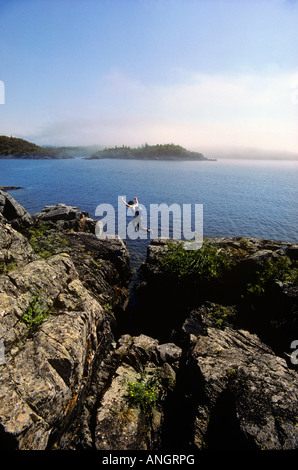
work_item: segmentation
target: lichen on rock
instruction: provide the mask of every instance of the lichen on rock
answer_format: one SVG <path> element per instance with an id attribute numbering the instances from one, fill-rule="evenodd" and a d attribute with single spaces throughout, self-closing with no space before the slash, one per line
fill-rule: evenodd
<path id="1" fill-rule="evenodd" d="M 252 238 L 226 237 L 204 240 L 210 265 L 206 271 L 193 269 L 202 257 L 189 254 L 183 260 L 183 272 L 179 274 L 179 263 L 167 240 L 153 240 L 149 246 L 147 257 L 141 268 L 141 278 L 134 291 L 134 310 L 129 310 L 131 272 L 129 252 L 123 239 L 99 240 L 94 233 L 94 223 L 85 212 L 75 207 L 62 204 L 48 207 L 31 217 L 12 197 L 0 190 L 0 339 L 4 354 L 0 363 L 0 448 L 27 450 L 134 450 L 188 452 L 205 449 L 297 449 L 298 435 L 297 427 L 298 405 L 297 369 L 286 349 L 297 336 L 297 244 Z M 175 268 L 171 273 L 167 257 L 170 251 Z M 192 263 L 191 270 L 186 269 L 188 260 Z"/>

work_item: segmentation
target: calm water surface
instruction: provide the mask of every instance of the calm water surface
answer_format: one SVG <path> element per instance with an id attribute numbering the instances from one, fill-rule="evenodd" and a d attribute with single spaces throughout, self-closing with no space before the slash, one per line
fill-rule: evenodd
<path id="1" fill-rule="evenodd" d="M 95 208 L 102 203 L 110 203 L 117 209 L 118 195 L 126 195 L 128 201 L 137 195 L 140 201 L 149 210 L 150 204 L 203 204 L 204 218 L 204 237 L 227 236 L 249 236 L 269 238 L 283 241 L 298 242 L 298 213 L 297 209 L 298 195 L 298 162 L 278 161 L 219 160 L 215 162 L 180 162 L 116 160 L 91 160 L 75 159 L 71 160 L 0 160 L 0 185 L 22 186 L 26 189 L 9 192 L 32 214 L 41 211 L 45 205 L 60 203 L 78 206 L 81 210 L 85 210 L 95 219 Z M 149 240 L 126 240 L 135 260 L 143 258 Z"/>

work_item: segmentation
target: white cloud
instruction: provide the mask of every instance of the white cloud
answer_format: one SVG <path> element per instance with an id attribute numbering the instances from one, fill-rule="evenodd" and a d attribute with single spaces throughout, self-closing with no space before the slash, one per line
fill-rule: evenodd
<path id="1" fill-rule="evenodd" d="M 130 77 L 115 70 L 100 80 L 92 105 L 81 103 L 72 112 L 69 108 L 66 115 L 60 114 L 59 121 L 55 120 L 53 124 L 45 123 L 35 132 L 39 142 L 53 143 L 69 145 L 87 144 L 118 145 L 138 145 L 145 142 L 152 143 L 174 142 L 192 149 L 209 145 L 240 146 L 252 146 L 278 150 L 297 151 L 298 146 L 297 119 L 298 105 L 293 98 L 298 82 L 298 73 L 279 73 L 264 75 L 245 73 L 233 76 L 177 73 L 177 81 L 166 84 L 147 83 L 139 79 Z"/>
<path id="2" fill-rule="evenodd" d="M 106 111 L 110 117 L 111 126 L 114 118 L 118 118 L 118 129 L 124 139 L 131 139 L 131 135 L 139 136 L 141 141 L 150 137 L 156 141 L 173 139 L 179 143 L 199 144 L 202 140 L 204 145 L 212 144 L 215 139 L 224 144 L 246 145 L 252 142 L 263 147 L 297 151 L 298 146 L 297 135 L 297 107 L 293 99 L 293 83 L 297 85 L 297 74 L 281 73 L 270 75 L 243 74 L 238 76 L 193 74 L 188 76 L 187 80 L 165 85 L 143 83 L 139 80 L 130 78 L 119 73 L 108 76 L 105 92 Z M 123 120 L 120 126 L 119 115 Z"/>

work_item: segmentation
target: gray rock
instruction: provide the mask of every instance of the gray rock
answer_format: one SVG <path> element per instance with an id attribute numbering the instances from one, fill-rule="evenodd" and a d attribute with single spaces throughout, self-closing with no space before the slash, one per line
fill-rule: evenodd
<path id="1" fill-rule="evenodd" d="M 236 331 L 229 328 L 222 330 L 208 328 L 207 335 L 202 335 L 194 340 L 188 354 L 188 363 L 194 381 L 199 381 L 199 390 L 196 403 L 196 414 L 194 434 L 194 442 L 198 449 L 209 448 L 224 448 L 235 449 L 239 447 L 245 449 L 251 448 L 264 450 L 281 449 L 296 449 L 298 436 L 297 420 L 298 410 L 298 381 L 296 372 L 289 370 L 285 360 L 279 357 L 255 335 L 243 330 Z"/>
<path id="2" fill-rule="evenodd" d="M 158 449 L 161 444 L 160 438 L 164 417 L 163 399 L 173 390 L 176 379 L 176 374 L 172 367 L 165 361 L 166 357 L 158 358 L 158 351 L 171 351 L 171 357 L 177 359 L 180 349 L 174 345 L 159 345 L 158 341 L 145 335 L 134 337 L 123 335 L 119 341 L 119 346 L 115 353 L 120 359 L 118 366 L 112 375 L 112 381 L 102 397 L 101 405 L 98 409 L 95 433 L 95 445 L 97 450 L 151 450 Z M 133 395 L 129 393 L 129 384 L 135 384 L 139 383 L 143 393 L 138 401 L 134 400 Z M 152 386 L 158 393 L 158 398 L 151 403 L 147 397 L 151 394 Z M 149 403 L 148 407 L 144 407 L 144 402 Z M 126 359 L 134 357 L 134 362 Z M 145 349 L 147 354 L 144 356 Z"/>
<path id="3" fill-rule="evenodd" d="M 119 255 L 126 262 L 129 257 L 125 256 L 125 245 L 112 246 L 110 251 L 107 240 L 103 246 L 101 273 L 109 274 L 107 281 L 97 292 L 97 298 L 83 283 L 70 254 L 61 252 L 44 259 L 36 254 L 26 238 L 2 220 L 0 224 L 0 261 L 2 268 L 0 275 L 0 339 L 4 349 L 4 358 L 1 362 L 0 387 L 0 447 L 24 450 L 42 450 L 56 447 L 78 415 L 87 396 L 92 376 L 98 367 L 109 355 L 109 351 L 113 351 L 114 338 L 112 328 L 114 317 L 113 311 L 106 308 L 105 301 L 110 300 L 117 286 L 121 291 L 128 281 L 125 277 L 127 271 L 119 274 L 117 270 L 123 261 L 118 259 Z M 72 436 L 67 442 L 67 448 L 71 448 Z M 110 289 L 106 294 L 103 290 L 108 285 Z"/>
<path id="4" fill-rule="evenodd" d="M 181 358 L 182 350 L 182 349 L 175 344 L 173 343 L 167 343 L 157 346 L 157 350 L 162 361 L 165 362 L 170 363 L 177 362 Z"/>
<path id="5" fill-rule="evenodd" d="M 126 307 L 129 298 L 130 256 L 123 240 L 98 240 L 93 232 L 94 222 L 88 220 L 88 214 L 75 207 L 63 205 L 49 206 L 26 223 L 26 215 L 13 199 L 0 192 L 0 338 L 1 342 L 0 383 L 0 448 L 40 450 L 44 449 L 161 450 L 165 441 L 164 429 L 168 431 L 167 443 L 177 450 L 183 444 L 189 449 L 238 449 L 296 449 L 298 440 L 297 425 L 298 408 L 297 373 L 261 339 L 241 326 L 233 329 L 228 320 L 238 313 L 239 304 L 221 304 L 206 298 L 189 311 L 185 310 L 185 299 L 175 295 L 176 286 L 164 280 L 159 260 L 167 248 L 166 240 L 155 240 L 149 246 L 147 260 L 143 267 L 142 289 L 150 300 L 140 319 L 144 328 L 149 322 L 159 339 L 146 333 L 133 336 L 124 331 L 117 342 L 113 332 L 117 320 Z M 222 283 L 235 296 L 238 276 L 258 269 L 266 260 L 286 255 L 295 260 L 298 245 L 254 238 L 244 239 L 239 237 L 210 239 L 205 241 L 230 254 L 239 269 Z M 272 303 L 281 300 L 294 319 L 297 305 L 297 287 L 294 283 L 274 280 L 271 287 Z M 175 326 L 176 332 L 166 341 L 160 340 L 161 322 L 170 330 Z M 131 392 L 135 386 L 140 386 L 140 397 L 137 401 Z M 152 401 L 146 399 L 154 386 L 158 393 Z M 12 222 L 21 230 L 23 235 L 14 229 Z M 47 228 L 39 233 L 40 226 Z"/>
<path id="6" fill-rule="evenodd" d="M 31 246 L 25 237 L 24 237 L 18 232 L 8 223 L 4 223 L 0 221 L 0 274 L 6 273 L 19 267 L 23 266 L 29 262 L 39 258 L 34 252 Z"/>
<path id="7" fill-rule="evenodd" d="M 1 280 L 9 293 L 0 293 L 0 310 L 4 313 L 1 324 L 1 337 L 5 347 L 5 362 L 2 366 L 0 383 L 1 397 L 1 421 L 4 431 L 16 439 L 18 449 L 27 449 L 38 450 L 46 447 L 49 436 L 57 431 L 57 427 L 63 427 L 84 393 L 87 378 L 91 374 L 95 359 L 99 355 L 105 356 L 107 344 L 111 344 L 113 338 L 105 311 L 83 286 L 69 257 L 65 255 L 57 255 L 48 260 L 35 261 L 11 274 L 9 279 L 12 284 L 9 292 L 2 275 Z M 36 313 L 42 311 L 46 312 L 46 317 L 39 327 L 33 330 L 29 323 L 22 321 L 24 314 L 28 315 L 30 303 L 37 298 Z M 44 438 L 38 438 L 41 432 Z"/>
<path id="8" fill-rule="evenodd" d="M 91 219 L 86 211 L 82 211 L 75 206 L 71 206 L 64 204 L 60 203 L 52 206 L 45 206 L 43 210 L 33 216 L 34 220 L 52 224 L 59 230 L 69 230 L 95 233 L 95 222 Z"/>
<path id="9" fill-rule="evenodd" d="M 13 198 L 3 190 L 0 190 L 0 214 L 17 230 L 21 230 L 30 226 L 33 222 L 31 215 Z"/>

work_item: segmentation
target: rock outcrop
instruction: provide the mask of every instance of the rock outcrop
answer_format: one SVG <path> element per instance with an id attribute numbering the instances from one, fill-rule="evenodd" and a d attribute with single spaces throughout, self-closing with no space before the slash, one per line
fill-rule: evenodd
<path id="1" fill-rule="evenodd" d="M 195 419 L 193 425 L 193 443 L 199 449 L 225 449 L 234 448 L 268 450 L 297 449 L 298 431 L 297 421 L 298 411 L 298 380 L 297 373 L 289 369 L 285 360 L 279 357 L 255 335 L 245 330 L 234 330 L 227 327 L 223 330 L 208 328 L 206 334 L 192 338 L 186 360 L 186 367 L 196 383 L 195 410 Z"/>
<path id="2" fill-rule="evenodd" d="M 162 316 L 163 321 L 160 325 L 163 332 L 164 338 L 169 337 L 174 330 L 179 331 L 183 322 L 192 310 L 208 301 L 221 305 L 228 310 L 232 309 L 234 313 L 233 325 L 238 328 L 243 328 L 259 335 L 277 352 L 281 353 L 287 349 L 292 336 L 298 336 L 298 266 L 297 262 L 298 252 L 298 245 L 293 243 L 286 243 L 273 240 L 250 238 L 222 238 L 206 239 L 203 246 L 209 246 L 214 248 L 216 253 L 223 254 L 227 260 L 227 268 L 222 276 L 205 282 L 194 283 L 194 278 L 179 279 L 167 273 L 162 262 L 168 250 L 168 240 L 154 240 L 148 248 L 147 258 L 141 268 L 142 278 L 136 288 L 139 299 L 140 309 L 147 309 L 156 313 L 156 320 Z M 297 273 L 291 280 L 287 277 L 289 266 L 293 267 L 292 271 Z M 147 333 L 150 334 L 150 324 Z M 153 304 L 158 308 L 152 309 Z"/>
<path id="3" fill-rule="evenodd" d="M 37 450 L 46 448 L 51 434 L 63 430 L 69 421 L 76 405 L 83 398 L 88 378 L 96 360 L 105 356 L 106 349 L 110 347 L 113 337 L 107 316 L 103 308 L 91 296 L 79 280 L 73 264 L 68 256 L 58 255 L 53 257 L 48 261 L 34 261 L 26 267 L 1 278 L 1 310 L 4 314 L 1 331 L 1 338 L 5 345 L 5 363 L 1 367 L 1 425 L 4 438 L 10 441 L 11 446 L 20 449 L 30 449 Z M 42 316 L 44 320 L 37 326 L 37 319 Z"/>
<path id="4" fill-rule="evenodd" d="M 171 339 L 183 349 L 177 374 L 175 391 L 169 400 L 164 429 L 164 446 L 170 450 L 235 449 L 297 449 L 298 435 L 297 419 L 298 415 L 297 369 L 290 359 L 292 341 L 298 338 L 297 321 L 297 280 L 283 282 L 278 280 L 278 272 L 274 270 L 274 276 L 260 295 L 252 281 L 259 272 L 264 273 L 261 268 L 267 265 L 265 260 L 283 260 L 278 266 L 293 264 L 294 268 L 297 257 L 297 245 L 266 240 L 225 238 L 205 240 L 218 250 L 223 250 L 234 260 L 221 282 L 210 282 L 217 287 L 214 292 L 207 282 L 204 292 L 197 292 L 198 287 L 189 287 L 179 279 L 174 280 L 166 274 L 162 261 L 168 250 L 167 240 L 154 241 L 149 248 L 147 259 L 142 268 L 143 278 L 137 290 L 141 307 L 152 311 L 152 304 L 158 306 L 157 318 L 164 314 L 166 318 L 162 335 Z M 242 297 L 248 282 L 257 290 L 256 297 Z"/>
<path id="5" fill-rule="evenodd" d="M 69 230 L 94 233 L 95 229 L 95 221 L 91 219 L 89 215 L 86 211 L 82 211 L 74 206 L 70 206 L 61 203 L 53 206 L 45 206 L 42 212 L 38 213 L 34 215 L 34 219 L 39 221 L 46 222 L 55 226 L 59 230 Z"/>
<path id="6" fill-rule="evenodd" d="M 57 446 L 61 449 L 76 449 L 117 450 L 160 450 L 162 429 L 164 418 L 164 410 L 163 403 L 167 396 L 171 394 L 175 386 L 177 370 L 182 350 L 178 346 L 171 344 L 160 344 L 157 340 L 144 335 L 133 337 L 127 334 L 120 337 L 113 351 L 108 354 L 94 373 L 90 387 L 90 393 L 84 404 L 78 419 L 74 421 L 68 432 L 63 435 Z"/>
<path id="7" fill-rule="evenodd" d="M 28 212 L 16 201 L 9 194 L 4 191 L 0 189 L 0 215 L 5 219 L 3 220 L 10 223 L 12 227 L 16 229 L 16 230 L 20 230 L 29 226 L 33 223 L 32 218 Z"/>
<path id="8" fill-rule="evenodd" d="M 298 449 L 298 396 L 297 367 L 291 359 L 290 343 L 298 338 L 297 319 L 297 245 L 253 238 L 222 238 L 205 240 L 203 246 L 213 247 L 206 258 L 221 253 L 223 257 L 202 280 L 195 271 L 178 277 L 164 262 L 169 249 L 168 240 L 155 240 L 149 245 L 147 258 L 141 269 L 141 281 L 135 288 L 134 310 L 129 310 L 130 257 L 125 243 L 120 239 L 99 240 L 94 233 L 95 224 L 83 210 L 62 204 L 47 207 L 40 213 L 32 216 L 6 193 L 0 191 L 0 448 L 27 450 L 98 450 L 192 452 L 204 449 Z M 219 266 L 221 275 L 214 276 Z"/>
<path id="9" fill-rule="evenodd" d="M 38 258 L 38 256 L 34 251 L 27 239 L 14 229 L 12 228 L 10 224 L 6 223 L 5 219 L 0 219 L 0 274 L 4 274 L 15 268 L 20 267 L 25 265 L 29 262 L 34 260 Z"/>
<path id="10" fill-rule="evenodd" d="M 35 226 L 33 222 L 28 229 L 31 235 L 31 241 L 12 227 L 11 220 L 15 220 L 14 213 L 7 214 L 6 209 L 0 223 L 1 250 L 0 297 L 0 338 L 4 348 L 4 359 L 1 363 L 0 390 L 0 447 L 6 449 L 29 449 L 34 450 L 50 448 L 68 428 L 87 396 L 93 372 L 112 350 L 115 341 L 113 326 L 116 322 L 113 305 L 120 305 L 126 294 L 129 278 L 129 255 L 122 241 L 98 241 L 93 234 L 84 234 L 88 240 L 65 243 L 64 235 L 55 230 L 47 237 L 48 228 L 42 232 L 41 240 L 49 247 L 52 241 L 53 252 L 32 249 L 40 246 L 36 232 L 40 233 L 40 226 Z M 90 264 L 97 270 L 99 285 L 95 288 L 85 274 Z M 85 256 L 85 265 L 78 257 L 78 252 L 83 253 L 87 245 L 89 250 Z M 24 210 L 19 212 L 25 220 L 29 218 Z M 117 289 L 123 294 L 119 298 Z M 80 265 L 80 271 L 75 267 Z M 2 206 L 7 207 L 7 202 Z"/>

